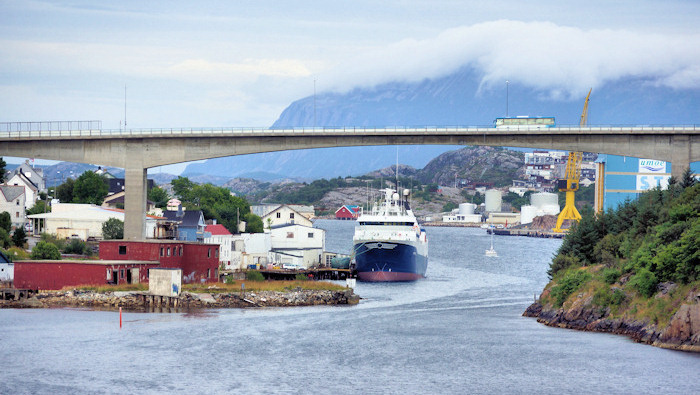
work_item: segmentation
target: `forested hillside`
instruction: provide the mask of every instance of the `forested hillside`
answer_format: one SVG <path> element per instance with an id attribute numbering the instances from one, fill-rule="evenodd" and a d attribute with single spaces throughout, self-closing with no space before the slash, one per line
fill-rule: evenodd
<path id="1" fill-rule="evenodd" d="M 550 325 L 627 334 L 638 340 L 667 347 L 700 351 L 700 276 L 700 186 L 687 171 L 680 183 L 672 179 L 667 190 L 654 189 L 644 194 L 636 201 L 629 201 L 615 209 L 595 216 L 589 208 L 583 209 L 581 222 L 573 226 L 552 262 L 549 272 L 552 279 L 543 292 L 539 302 L 532 305 L 525 314 L 538 317 L 540 321 Z"/>

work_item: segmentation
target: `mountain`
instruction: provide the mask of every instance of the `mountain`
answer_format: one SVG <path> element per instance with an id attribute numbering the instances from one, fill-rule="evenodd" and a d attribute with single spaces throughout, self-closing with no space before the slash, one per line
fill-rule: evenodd
<path id="1" fill-rule="evenodd" d="M 452 186 L 458 179 L 474 182 L 491 182 L 498 186 L 510 186 L 513 179 L 521 179 L 525 176 L 524 153 L 507 149 L 484 146 L 474 146 L 444 153 L 431 161 L 417 173 L 418 180 L 425 184 L 432 183 Z"/>
<path id="2" fill-rule="evenodd" d="M 481 85 L 480 76 L 468 68 L 464 68 L 454 74 L 436 79 L 427 79 L 418 83 L 392 82 L 369 89 L 358 89 L 345 93 L 326 93 L 297 100 L 284 110 L 272 128 L 293 127 L 368 126 L 415 126 L 438 125 L 490 126 L 495 118 L 506 115 L 555 116 L 559 125 L 578 125 L 585 95 L 571 98 L 563 94 L 540 91 L 511 80 L 506 95 L 506 86 L 492 87 Z M 397 147 L 392 146 L 373 147 L 347 147 L 277 152 L 211 159 L 203 163 L 190 164 L 183 174 L 206 173 L 230 178 L 252 172 L 269 172 L 282 176 L 314 179 L 363 174 L 395 163 Z M 593 91 L 589 105 L 588 124 L 593 125 L 615 125 L 700 124 L 700 90 L 676 90 L 656 85 L 643 78 L 630 78 L 608 82 Z M 399 163 L 422 169 L 434 156 L 454 149 L 458 146 L 399 146 Z"/>

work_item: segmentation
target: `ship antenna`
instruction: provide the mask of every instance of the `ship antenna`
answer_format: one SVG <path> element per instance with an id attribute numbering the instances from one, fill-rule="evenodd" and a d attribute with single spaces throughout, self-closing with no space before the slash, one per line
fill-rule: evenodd
<path id="1" fill-rule="evenodd" d="M 396 149 L 396 167 L 395 171 L 396 175 L 396 188 L 397 194 L 399 191 L 399 159 L 398 161 L 399 153 L 399 148 L 397 144 Z"/>

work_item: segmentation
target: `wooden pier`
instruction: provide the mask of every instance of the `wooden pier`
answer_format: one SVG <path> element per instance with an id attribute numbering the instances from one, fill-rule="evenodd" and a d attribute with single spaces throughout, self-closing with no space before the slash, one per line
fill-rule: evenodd
<path id="1" fill-rule="evenodd" d="M 27 299 L 38 293 L 38 290 L 28 289 L 6 288 L 0 288 L 0 300 L 13 300 L 17 301 L 23 299 Z"/>

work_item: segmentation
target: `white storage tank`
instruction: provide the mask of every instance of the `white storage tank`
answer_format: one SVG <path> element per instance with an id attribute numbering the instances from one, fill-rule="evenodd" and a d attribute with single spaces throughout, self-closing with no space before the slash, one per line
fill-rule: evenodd
<path id="1" fill-rule="evenodd" d="M 475 209 L 476 205 L 472 203 L 461 203 L 459 206 L 459 214 L 462 215 L 469 215 L 474 214 Z"/>
<path id="2" fill-rule="evenodd" d="M 530 199 L 531 201 L 531 205 L 540 208 L 547 206 L 558 206 L 558 195 L 554 193 L 540 192 L 542 193 L 536 193 L 531 195 Z"/>
<path id="3" fill-rule="evenodd" d="M 502 193 L 500 190 L 492 189 L 486 191 L 485 196 L 485 211 L 490 212 L 500 212 L 502 203 Z"/>
<path id="4" fill-rule="evenodd" d="M 525 205 L 521 206 L 521 224 L 527 224 L 531 223 L 536 216 L 538 216 L 538 208 L 534 206 L 530 205 Z"/>

